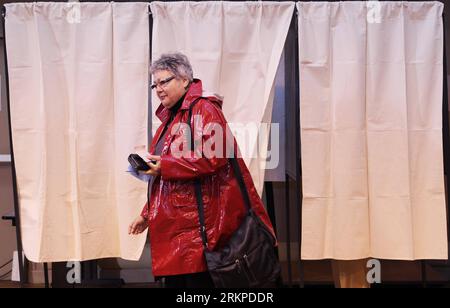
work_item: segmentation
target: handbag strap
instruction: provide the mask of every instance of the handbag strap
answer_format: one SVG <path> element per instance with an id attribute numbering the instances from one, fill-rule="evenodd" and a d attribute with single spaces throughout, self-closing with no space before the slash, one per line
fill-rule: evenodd
<path id="1" fill-rule="evenodd" d="M 205 223 L 204 208 L 201 186 L 201 181 L 198 177 L 194 181 L 195 190 L 195 194 L 197 202 L 197 207 L 199 216 L 200 228 L 200 232 L 204 248 L 208 248 L 208 244 L 206 227 Z M 251 207 L 250 198 L 244 182 L 243 176 L 236 157 L 235 156 L 233 151 L 233 156 L 228 159 L 232 167 L 242 195 L 247 213 L 252 211 Z M 191 149 L 194 153 L 194 132 L 191 125 L 192 114 L 192 110 L 194 106 L 199 100 L 201 98 L 197 98 L 191 105 L 189 109 L 189 115 L 187 121 L 191 134 L 191 144 L 190 142 Z"/>
<path id="2" fill-rule="evenodd" d="M 197 177 L 194 181 L 195 193 L 197 204 L 200 226 L 200 232 L 202 240 L 203 245 L 206 249 L 208 246 L 207 235 L 206 231 L 204 213 L 204 208 L 203 204 L 201 186 L 201 181 Z M 195 100 L 190 106 L 188 116 L 187 123 L 189 127 L 190 131 L 190 148 L 193 153 L 195 152 L 194 145 L 194 132 L 191 125 L 192 114 L 193 108 L 198 101 L 199 101 L 201 97 Z"/>

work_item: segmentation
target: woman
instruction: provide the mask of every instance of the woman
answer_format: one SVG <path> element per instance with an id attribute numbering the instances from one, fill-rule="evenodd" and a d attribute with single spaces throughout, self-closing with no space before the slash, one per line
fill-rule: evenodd
<path id="1" fill-rule="evenodd" d="M 227 129 L 227 124 L 221 109 L 222 101 L 218 97 L 206 95 L 203 91 L 201 81 L 193 78 L 193 71 L 186 56 L 178 53 L 162 55 L 151 67 L 150 71 L 155 82 L 152 86 L 161 102 L 156 114 L 162 122 L 151 143 L 149 159 L 155 161 L 149 163 L 150 170 L 145 173 L 153 176 L 150 193 L 150 205 L 145 205 L 141 214 L 129 227 L 129 234 L 139 234 L 149 227 L 153 274 L 157 277 L 165 277 L 168 287 L 213 287 L 203 254 L 203 250 L 194 184 L 195 179 L 201 179 L 202 192 L 209 249 L 216 249 L 225 244 L 232 234 L 239 226 L 246 212 L 238 183 L 226 155 L 218 149 L 227 149 L 227 139 L 237 147 L 234 139 Z M 274 235 L 273 228 L 259 196 L 256 191 L 250 174 L 243 160 L 238 157 L 238 162 L 255 212 Z M 180 138 L 186 138 L 186 129 L 180 129 L 188 120 L 191 108 L 191 125 L 196 140 L 201 140 L 199 151 L 198 142 L 194 142 L 198 154 L 194 155 Z M 211 146 L 211 141 L 218 136 L 222 136 L 215 146 Z M 180 148 L 186 153 L 191 155 L 179 155 Z M 214 131 L 205 128 L 215 127 Z M 223 134 L 216 134 L 221 129 Z"/>

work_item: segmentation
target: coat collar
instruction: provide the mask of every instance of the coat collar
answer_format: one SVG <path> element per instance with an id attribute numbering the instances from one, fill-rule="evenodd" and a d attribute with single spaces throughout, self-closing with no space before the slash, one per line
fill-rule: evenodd
<path id="1" fill-rule="evenodd" d="M 203 89 L 201 80 L 197 79 L 194 79 L 189 88 L 184 99 L 180 108 L 180 110 L 187 110 L 195 99 L 202 96 Z M 170 111 L 167 107 L 166 109 L 162 104 L 160 104 L 155 113 L 158 118 L 163 122 L 165 122 L 170 116 Z"/>

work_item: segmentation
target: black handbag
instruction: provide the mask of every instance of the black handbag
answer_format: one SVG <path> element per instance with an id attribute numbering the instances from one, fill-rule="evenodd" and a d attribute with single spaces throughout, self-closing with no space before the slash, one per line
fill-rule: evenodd
<path id="1" fill-rule="evenodd" d="M 246 209 L 246 214 L 238 229 L 234 232 L 226 245 L 218 250 L 213 251 L 208 248 L 207 235 L 204 216 L 204 209 L 201 188 L 201 182 L 199 178 L 195 180 L 195 189 L 200 225 L 200 234 L 202 239 L 208 270 L 215 286 L 221 288 L 275 287 L 281 272 L 280 265 L 274 249 L 276 240 L 266 226 L 254 212 L 251 206 L 250 200 L 237 159 L 233 157 L 228 159 L 232 167 L 237 180 Z M 191 106 L 189 110 L 188 124 L 191 131 L 191 149 L 193 149 L 194 140 L 191 126 L 192 108 L 196 101 Z"/>

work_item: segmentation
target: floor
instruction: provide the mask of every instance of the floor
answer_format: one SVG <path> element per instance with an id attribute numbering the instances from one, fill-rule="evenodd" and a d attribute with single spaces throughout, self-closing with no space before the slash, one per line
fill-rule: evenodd
<path id="1" fill-rule="evenodd" d="M 160 287 L 160 285 L 152 283 L 148 283 L 142 284 L 138 283 L 134 283 L 132 284 L 127 284 L 120 287 L 123 288 L 156 288 Z M 1 281 L 0 279 L 0 289 L 5 288 L 21 288 L 21 287 L 20 283 L 16 282 L 8 281 Z M 45 284 L 24 284 L 23 288 L 45 288 Z M 104 284 L 92 284 L 83 287 L 98 288 L 107 287 L 105 288 L 112 287 Z"/>
<path id="2" fill-rule="evenodd" d="M 0 281 L 0 288 L 21 288 L 21 287 L 20 283 L 16 282 L 8 281 Z M 44 285 L 42 284 L 26 284 L 22 287 L 25 288 L 44 288 Z"/>

